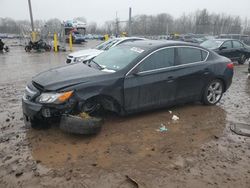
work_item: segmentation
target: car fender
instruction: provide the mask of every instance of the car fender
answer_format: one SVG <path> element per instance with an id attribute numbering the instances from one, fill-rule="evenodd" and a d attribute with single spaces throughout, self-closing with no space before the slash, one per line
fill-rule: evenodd
<path id="1" fill-rule="evenodd" d="M 91 83 L 92 82 L 86 83 L 82 83 L 75 86 L 72 86 L 72 88 L 68 88 L 66 89 L 75 90 L 75 95 L 74 93 L 75 98 L 78 102 L 80 105 L 84 103 L 88 100 L 93 98 L 97 98 L 100 100 L 104 99 L 109 99 L 116 102 L 120 106 L 122 106 L 123 102 L 123 82 L 121 77 L 120 79 L 108 80 L 104 80 L 95 84 Z"/>

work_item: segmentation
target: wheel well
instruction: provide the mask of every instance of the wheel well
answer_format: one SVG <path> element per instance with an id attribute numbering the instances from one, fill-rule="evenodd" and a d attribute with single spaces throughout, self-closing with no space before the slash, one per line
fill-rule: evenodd
<path id="1" fill-rule="evenodd" d="M 201 97 L 203 97 L 205 89 L 206 89 L 207 85 L 208 84 L 210 84 L 208 83 L 214 80 L 216 80 L 216 79 L 221 81 L 223 85 L 223 94 L 226 90 L 226 84 L 224 79 L 219 77 L 215 78 L 214 78 L 207 82 L 207 83 L 203 89 L 202 88 L 202 93 Z"/>
<path id="2" fill-rule="evenodd" d="M 106 110 L 112 111 L 115 112 L 120 113 L 121 109 L 121 105 L 120 104 L 117 100 L 112 97 L 105 95 L 96 95 L 98 96 L 94 96 L 86 100 L 87 101 L 94 101 L 100 104 L 101 104 L 102 107 Z"/>
<path id="3" fill-rule="evenodd" d="M 226 84 L 224 79 L 222 78 L 215 78 L 221 81 L 223 85 L 223 92 L 227 91 L 226 90 Z"/>

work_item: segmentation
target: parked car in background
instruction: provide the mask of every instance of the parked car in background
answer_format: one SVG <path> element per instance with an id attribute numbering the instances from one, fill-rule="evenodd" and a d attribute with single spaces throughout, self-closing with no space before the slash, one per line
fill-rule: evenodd
<path id="1" fill-rule="evenodd" d="M 248 70 L 249 75 L 250 73 L 250 63 L 249 61 Z"/>
<path id="2" fill-rule="evenodd" d="M 198 40 L 191 35 L 180 35 L 179 41 L 180 40 L 181 41 L 195 43 L 199 43 L 199 40 Z"/>
<path id="3" fill-rule="evenodd" d="M 92 49 L 90 49 L 82 50 L 71 53 L 67 56 L 66 63 L 70 63 L 81 62 L 87 61 L 95 57 L 105 51 L 108 50 L 113 47 L 121 44 L 126 42 L 130 42 L 140 40 L 145 40 L 144 38 L 132 37 L 123 37 L 119 38 L 114 38 L 102 43 L 94 48 Z"/>
<path id="4" fill-rule="evenodd" d="M 87 64 L 81 63 L 70 64 L 43 72 L 34 77 L 31 82 L 27 85 L 22 101 L 22 105 L 25 122 L 31 123 L 34 128 L 38 122 L 43 123 L 55 117 L 60 117 L 64 114 L 77 114 L 81 112 L 92 113 L 101 109 L 113 111 L 119 114 L 128 114 L 136 112 L 149 110 L 194 101 L 201 101 L 207 105 L 214 105 L 219 102 L 223 94 L 231 85 L 233 74 L 233 64 L 228 58 L 221 56 L 214 52 L 200 46 L 188 43 L 173 41 L 156 41 L 144 40 L 124 43 L 104 52 L 88 62 Z"/>
<path id="5" fill-rule="evenodd" d="M 213 39 L 211 40 L 207 40 L 200 44 L 201 46 L 212 50 L 223 56 L 230 58 L 233 61 L 238 61 L 239 64 L 244 64 L 246 60 L 250 57 L 250 47 L 241 42 L 242 41 L 231 39 Z"/>
<path id="6" fill-rule="evenodd" d="M 73 31 L 72 34 L 72 43 L 75 44 L 82 44 L 80 43 L 85 42 L 85 36 L 77 31 Z M 66 42 L 69 42 L 69 39 L 67 35 Z"/>
<path id="7" fill-rule="evenodd" d="M 235 34 L 222 34 L 218 36 L 220 37 L 218 38 L 229 39 L 234 39 L 242 41 L 244 44 L 250 45 L 250 37 L 249 35 Z"/>

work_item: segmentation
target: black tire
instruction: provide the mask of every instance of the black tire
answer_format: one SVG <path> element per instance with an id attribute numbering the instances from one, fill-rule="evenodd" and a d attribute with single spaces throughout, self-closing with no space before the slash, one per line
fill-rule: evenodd
<path id="1" fill-rule="evenodd" d="M 51 51 L 51 46 L 50 45 L 46 45 L 45 47 L 45 51 L 48 51 L 46 52 Z"/>
<path id="2" fill-rule="evenodd" d="M 5 52 L 9 52 L 9 47 L 7 46 L 4 48 Z"/>
<path id="3" fill-rule="evenodd" d="M 31 47 L 29 46 L 25 46 L 25 50 L 26 52 L 30 52 L 31 51 Z"/>
<path id="4" fill-rule="evenodd" d="M 49 121 L 48 123 L 47 121 L 35 118 L 31 119 L 27 118 L 28 117 L 24 115 L 24 122 L 26 126 L 30 126 L 31 128 L 40 130 L 45 129 L 51 128 L 50 127 Z"/>
<path id="5" fill-rule="evenodd" d="M 218 79 L 215 79 L 208 83 L 208 84 L 204 90 L 203 94 L 202 101 L 205 105 L 213 105 L 217 104 L 220 100 L 223 94 L 224 88 L 223 82 L 222 81 Z"/>
<path id="6" fill-rule="evenodd" d="M 241 54 L 240 56 L 240 60 L 239 58 L 238 63 L 242 65 L 243 64 L 245 63 L 247 58 L 246 58 L 245 54 Z"/>
<path id="7" fill-rule="evenodd" d="M 101 129 L 103 123 L 103 119 L 99 118 L 91 117 L 92 118 L 83 119 L 77 116 L 68 115 L 64 115 L 61 117 L 60 128 L 61 130 L 68 133 L 79 134 L 88 135 L 93 134 L 97 134 Z"/>

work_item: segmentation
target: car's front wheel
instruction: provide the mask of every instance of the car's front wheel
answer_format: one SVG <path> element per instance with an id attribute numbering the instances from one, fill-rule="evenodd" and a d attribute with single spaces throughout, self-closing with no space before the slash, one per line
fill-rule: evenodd
<path id="1" fill-rule="evenodd" d="M 223 84 L 221 80 L 216 79 L 210 82 L 209 83 L 205 89 L 203 95 L 203 103 L 207 105 L 214 105 L 219 102 L 223 94 Z"/>
<path id="2" fill-rule="evenodd" d="M 49 121 L 48 123 L 47 121 L 35 118 L 31 118 L 33 119 L 27 117 L 27 116 L 24 115 L 24 121 L 25 125 L 31 127 L 35 129 L 46 129 L 50 127 Z"/>

